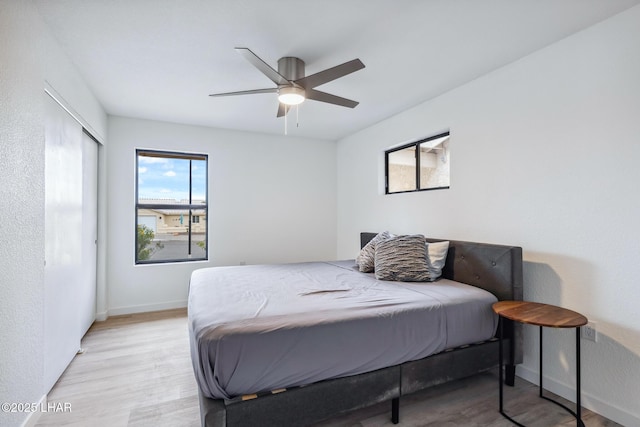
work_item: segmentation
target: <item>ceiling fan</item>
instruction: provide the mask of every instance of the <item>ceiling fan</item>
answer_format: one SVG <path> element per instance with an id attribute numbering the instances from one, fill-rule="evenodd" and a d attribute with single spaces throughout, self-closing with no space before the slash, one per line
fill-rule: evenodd
<path id="1" fill-rule="evenodd" d="M 305 77 L 305 62 L 296 57 L 283 57 L 278 60 L 278 71 L 275 70 L 248 48 L 234 48 L 239 53 L 260 71 L 278 86 L 270 88 L 212 94 L 208 96 L 216 97 L 251 94 L 270 93 L 278 93 L 279 107 L 277 117 L 285 116 L 293 105 L 297 105 L 308 99 L 353 108 L 358 105 L 358 102 L 320 91 L 314 88 L 364 68 L 365 66 L 358 58 Z"/>

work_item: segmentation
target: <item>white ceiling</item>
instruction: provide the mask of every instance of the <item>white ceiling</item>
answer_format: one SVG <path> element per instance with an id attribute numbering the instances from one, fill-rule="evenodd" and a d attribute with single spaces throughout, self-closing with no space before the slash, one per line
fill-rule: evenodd
<path id="1" fill-rule="evenodd" d="M 353 109 L 307 100 L 299 110 L 299 127 L 295 128 L 295 114 L 289 114 L 289 135 L 336 140 L 439 95 L 637 4 L 638 0 L 234 0 L 34 0 L 53 35 L 84 77 L 108 114 L 240 130 L 279 134 L 284 132 L 284 120 L 276 118 L 277 94 L 265 94 L 212 98 L 207 95 L 212 93 L 272 87 L 273 83 L 235 51 L 233 47 L 248 47 L 275 69 L 280 56 L 296 56 L 305 61 L 308 75 L 359 57 L 367 68 L 317 88 L 323 91 L 359 101 L 360 105 Z"/>

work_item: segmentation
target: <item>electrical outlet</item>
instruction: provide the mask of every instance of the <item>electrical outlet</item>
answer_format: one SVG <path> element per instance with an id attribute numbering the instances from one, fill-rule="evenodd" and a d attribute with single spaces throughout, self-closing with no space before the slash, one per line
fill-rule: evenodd
<path id="1" fill-rule="evenodd" d="M 597 342 L 597 331 L 595 322 L 588 322 L 588 324 L 581 327 L 581 337 L 586 340 Z"/>

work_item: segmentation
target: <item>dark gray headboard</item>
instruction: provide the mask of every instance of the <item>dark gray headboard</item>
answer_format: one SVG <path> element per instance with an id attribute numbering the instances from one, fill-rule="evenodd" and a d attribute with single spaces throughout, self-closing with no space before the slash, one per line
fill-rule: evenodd
<path id="1" fill-rule="evenodd" d="M 523 300 L 523 274 L 522 247 L 450 240 L 450 244 L 445 265 L 443 269 L 443 277 L 455 281 L 472 285 L 486 290 L 492 293 L 500 300 Z M 523 363 L 523 332 L 522 324 L 508 321 L 505 325 L 505 336 L 511 337 L 511 359 L 516 363 Z M 364 232 L 360 234 L 361 249 L 378 233 Z M 448 239 L 438 239 L 426 238 L 430 242 L 443 241 Z"/>
<path id="2" fill-rule="evenodd" d="M 446 262 L 443 271 L 443 277 L 455 281 L 472 285 L 486 290 L 492 293 L 500 300 L 522 300 L 523 296 L 522 247 L 509 246 L 450 240 L 450 244 Z M 360 237 L 363 248 L 377 233 L 363 232 Z M 448 239 L 435 239 L 427 238 L 428 242 L 442 241 Z"/>

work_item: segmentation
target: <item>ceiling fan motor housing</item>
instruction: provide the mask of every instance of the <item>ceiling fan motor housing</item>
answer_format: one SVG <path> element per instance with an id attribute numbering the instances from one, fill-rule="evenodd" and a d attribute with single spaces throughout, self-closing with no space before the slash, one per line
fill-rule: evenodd
<path id="1" fill-rule="evenodd" d="M 285 78 L 290 81 L 296 80 L 305 77 L 305 63 L 300 59 L 296 57 L 283 57 L 278 60 L 278 73 Z"/>
<path id="2" fill-rule="evenodd" d="M 294 57 L 283 57 L 278 60 L 278 73 L 292 83 L 288 85 L 283 84 L 278 86 L 279 101 L 289 106 L 301 104 L 305 100 L 306 96 L 305 89 L 293 82 L 299 79 L 305 77 L 305 63 L 301 59 Z"/>

